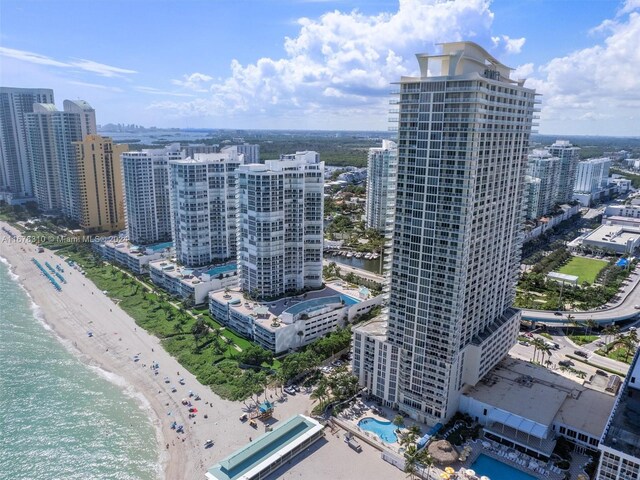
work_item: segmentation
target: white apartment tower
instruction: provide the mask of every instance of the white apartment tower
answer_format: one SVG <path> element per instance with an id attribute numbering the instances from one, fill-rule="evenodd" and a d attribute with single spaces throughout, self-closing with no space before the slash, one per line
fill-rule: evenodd
<path id="1" fill-rule="evenodd" d="M 97 135 L 97 129 L 95 111 L 88 102 L 81 100 L 64 100 L 63 105 L 64 112 L 74 113 L 80 115 L 80 121 L 82 136 L 83 141 L 87 135 Z"/>
<path id="2" fill-rule="evenodd" d="M 125 213 L 128 237 L 133 244 L 143 245 L 171 241 L 172 237 L 169 195 L 169 188 L 168 165 L 169 161 L 184 159 L 184 154 L 178 142 L 159 149 L 148 149 L 137 152 L 126 152 L 122 154 L 122 163 L 125 205 Z"/>
<path id="3" fill-rule="evenodd" d="M 28 135 L 26 125 L 26 114 L 32 112 L 34 103 L 54 104 L 53 90 L 49 89 L 0 87 L 0 191 L 12 192 L 16 197 L 34 197 L 32 175 L 28 151 Z"/>
<path id="4" fill-rule="evenodd" d="M 575 180 L 574 192 L 579 193 L 594 193 L 599 191 L 607 186 L 611 161 L 609 158 L 594 158 L 579 162 L 577 167 L 576 182 Z"/>
<path id="5" fill-rule="evenodd" d="M 559 197 L 559 179 L 561 167 L 561 162 L 559 158 L 552 156 L 546 149 L 535 149 L 528 156 L 528 167 L 527 174 L 532 177 L 540 180 L 537 189 L 529 190 L 530 196 L 533 192 L 537 192 L 538 196 L 535 209 L 527 207 L 527 214 L 528 218 L 536 219 L 551 212 L 558 201 Z"/>
<path id="6" fill-rule="evenodd" d="M 521 313 L 513 307 L 521 249 L 528 147 L 534 110 L 535 92 L 508 77 L 511 71 L 474 42 L 443 43 L 441 55 L 418 55 L 421 77 L 403 77 L 399 83 L 398 118 L 398 172 L 390 285 L 387 342 L 399 350 L 388 349 L 387 362 L 395 362 L 391 367 L 374 365 L 373 371 L 389 371 L 388 385 L 397 385 L 381 401 L 395 405 L 415 419 L 433 424 L 447 421 L 457 410 L 464 385 L 475 385 L 515 345 Z M 354 371 L 362 370 L 355 362 L 356 356 L 363 362 L 368 360 L 354 349 Z"/>
<path id="7" fill-rule="evenodd" d="M 280 160 L 269 160 L 262 164 L 247 164 L 238 168 L 238 198 L 239 204 L 238 227 L 239 234 L 238 261 L 242 289 L 257 298 L 267 299 L 322 286 L 323 200 L 324 176 L 324 162 L 320 162 L 318 153 L 306 151 L 290 155 L 282 155 Z"/>
<path id="8" fill-rule="evenodd" d="M 198 267 L 222 262 L 237 257 L 237 238 L 236 171 L 243 161 L 242 155 L 238 155 L 234 150 L 222 153 L 196 154 L 194 158 L 169 161 L 169 175 L 172 234 L 178 262 L 187 267 Z"/>
<path id="9" fill-rule="evenodd" d="M 558 193 L 556 203 L 562 204 L 572 201 L 577 170 L 577 166 L 579 161 L 579 152 L 580 148 L 572 145 L 569 141 L 563 140 L 556 140 L 553 145 L 547 147 L 547 151 L 554 157 L 559 158 L 560 162 L 558 177 Z"/>
<path id="10" fill-rule="evenodd" d="M 51 212 L 60 213 L 76 221 L 80 221 L 80 200 L 79 183 L 77 177 L 76 154 L 74 143 L 83 139 L 82 117 L 79 113 L 72 111 L 58 111 L 54 104 L 46 103 L 34 103 L 32 112 L 26 114 L 29 158 L 31 164 L 34 193 L 40 209 Z M 68 107 L 67 101 L 64 107 Z"/>
<path id="11" fill-rule="evenodd" d="M 368 154 L 367 185 L 366 210 L 366 228 L 374 229 L 383 234 L 392 226 L 395 195 L 395 187 L 397 163 L 397 144 L 389 140 L 382 140 L 382 147 L 370 148 Z"/>

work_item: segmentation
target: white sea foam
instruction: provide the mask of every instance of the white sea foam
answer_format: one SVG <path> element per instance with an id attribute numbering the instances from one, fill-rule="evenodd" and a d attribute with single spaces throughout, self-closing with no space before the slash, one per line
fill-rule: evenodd
<path id="1" fill-rule="evenodd" d="M 155 468 L 155 472 L 159 480 L 163 480 L 165 478 L 162 466 L 166 461 L 168 457 L 165 451 L 160 447 L 164 442 L 160 421 L 148 400 L 142 393 L 138 392 L 122 377 L 112 372 L 110 372 L 98 366 L 87 363 L 90 358 L 84 354 L 70 341 L 58 335 L 46 321 L 44 312 L 40 306 L 36 303 L 31 295 L 20 280 L 20 277 L 13 272 L 13 267 L 9 261 L 0 255 L 0 263 L 5 264 L 8 268 L 8 272 L 10 277 L 24 292 L 29 299 L 33 317 L 45 330 L 54 334 L 53 336 L 63 345 L 66 350 L 79 360 L 91 370 L 99 376 L 120 388 L 125 395 L 135 400 L 140 409 L 145 412 L 147 416 L 150 420 L 155 430 L 158 448 L 158 460 Z"/>

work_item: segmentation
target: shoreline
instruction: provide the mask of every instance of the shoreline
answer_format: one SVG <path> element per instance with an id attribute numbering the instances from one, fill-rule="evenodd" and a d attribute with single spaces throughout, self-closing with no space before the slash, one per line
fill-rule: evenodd
<path id="1" fill-rule="evenodd" d="M 154 428 L 158 450 L 158 479 L 203 478 L 205 472 L 213 463 L 214 449 L 204 449 L 204 440 L 217 438 L 213 427 L 217 426 L 231 410 L 239 410 L 240 405 L 223 400 L 199 382 L 162 348 L 160 340 L 136 325 L 134 320 L 90 281 L 76 270 L 72 269 L 52 251 L 45 249 L 45 253 L 38 253 L 36 245 L 12 241 L 3 231 L 0 238 L 0 255 L 6 262 L 12 277 L 28 295 L 34 318 L 53 334 L 67 350 L 100 376 L 118 387 L 145 411 Z M 62 291 L 58 293 L 30 260 L 34 258 L 63 266 L 67 284 L 62 285 Z M 192 402 L 199 411 L 195 418 L 188 418 L 189 410 L 180 403 L 180 398 L 187 398 L 189 389 L 201 395 L 201 402 Z M 181 435 L 169 427 L 172 421 L 184 426 L 185 433 Z M 155 361 L 161 366 L 156 376 L 149 367 Z M 19 235 L 17 230 L 5 222 L 0 222 L 0 226 L 4 226 Z M 185 381 L 184 387 L 178 383 L 178 372 Z M 134 361 L 134 355 L 139 353 L 140 361 Z M 164 383 L 165 376 L 170 377 L 171 383 Z M 178 392 L 171 392 L 172 387 L 176 387 Z M 210 419 L 203 419 L 206 413 Z"/>

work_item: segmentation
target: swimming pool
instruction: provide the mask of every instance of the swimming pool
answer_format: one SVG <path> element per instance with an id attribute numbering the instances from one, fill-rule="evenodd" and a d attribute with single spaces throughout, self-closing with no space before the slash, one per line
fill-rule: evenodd
<path id="1" fill-rule="evenodd" d="M 371 417 L 366 417 L 358 422 L 358 426 L 363 430 L 372 432 L 382 439 L 386 443 L 393 443 L 397 442 L 397 436 L 395 430 L 398 428 L 390 422 L 384 422 Z"/>
<path id="2" fill-rule="evenodd" d="M 530 475 L 481 453 L 479 456 L 471 466 L 471 469 L 475 471 L 478 476 L 486 476 L 493 480 L 509 479 L 510 480 L 536 480 L 536 477 Z"/>

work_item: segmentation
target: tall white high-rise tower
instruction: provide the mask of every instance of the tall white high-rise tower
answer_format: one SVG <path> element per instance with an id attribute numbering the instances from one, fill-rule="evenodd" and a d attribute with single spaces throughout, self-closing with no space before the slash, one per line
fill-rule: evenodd
<path id="1" fill-rule="evenodd" d="M 169 161 L 169 184 L 172 233 L 178 262 L 189 267 L 207 266 L 213 263 L 235 259 L 237 250 L 237 229 L 236 171 L 243 161 L 243 157 L 234 150 L 220 153 L 195 154 L 193 158 Z"/>
<path id="2" fill-rule="evenodd" d="M 476 384 L 515 345 L 521 312 L 513 307 L 520 256 L 524 210 L 527 151 L 534 113 L 535 92 L 509 77 L 510 70 L 478 45 L 470 42 L 444 43 L 441 55 L 418 55 L 421 77 L 403 77 L 399 83 L 398 118 L 398 167 L 388 321 L 385 340 L 380 344 L 387 353 L 373 356 L 384 365 L 374 365 L 372 372 L 386 372 L 386 378 L 378 377 L 386 385 L 370 385 L 372 393 L 383 392 L 382 401 L 395 405 L 415 419 L 429 423 L 444 422 L 457 411 L 463 386 Z M 361 365 L 369 360 L 356 341 L 354 345 L 354 372 L 367 372 Z M 363 384 L 371 381 L 365 373 L 360 373 Z"/>
<path id="3" fill-rule="evenodd" d="M 10 191 L 17 197 L 34 197 L 32 174 L 28 152 L 28 136 L 26 124 L 26 114 L 32 112 L 34 103 L 41 103 L 54 104 L 53 90 L 49 89 L 0 87 L 0 191 Z"/>
<path id="4" fill-rule="evenodd" d="M 384 235 L 391 226 L 393 216 L 397 162 L 397 144 L 389 140 L 383 140 L 382 147 L 369 149 L 368 158 L 366 210 L 366 228 L 374 229 Z"/>
<path id="5" fill-rule="evenodd" d="M 128 238 L 132 243 L 140 245 L 171 241 L 172 237 L 169 195 L 168 161 L 183 159 L 184 155 L 179 143 L 175 143 L 160 149 L 147 149 L 136 152 L 126 152 L 122 154 L 122 166 L 124 187 L 125 211 Z"/>
<path id="6" fill-rule="evenodd" d="M 323 207 L 324 163 L 320 161 L 318 153 L 311 151 L 281 156 L 281 160 L 269 160 L 262 164 L 242 165 L 238 170 L 238 199 L 239 203 L 238 224 L 239 239 L 238 264 L 242 289 L 252 295 L 262 299 L 277 297 L 287 293 L 295 293 L 307 288 L 318 288 L 322 286 Z"/>

